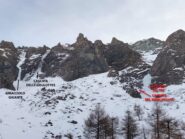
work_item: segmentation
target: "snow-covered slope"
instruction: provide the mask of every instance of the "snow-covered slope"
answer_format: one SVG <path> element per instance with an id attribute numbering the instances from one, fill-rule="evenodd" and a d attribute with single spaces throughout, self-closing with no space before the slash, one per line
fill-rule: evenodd
<path id="1" fill-rule="evenodd" d="M 107 78 L 107 73 L 102 73 L 104 74 L 93 75 L 70 82 L 66 82 L 59 78 L 46 78 L 51 83 L 55 83 L 56 87 L 51 87 L 57 90 L 54 92 L 46 93 L 46 91 L 41 91 L 40 87 L 29 88 L 25 86 L 26 82 L 20 82 L 20 91 L 25 91 L 26 93 L 23 100 L 8 99 L 8 96 L 4 93 L 9 90 L 1 89 L 0 92 L 0 110 L 1 108 L 0 117 L 1 121 L 0 128 L 0 133 L 3 139 L 10 139 L 14 138 L 19 139 L 40 139 L 46 136 L 50 139 L 54 133 L 54 136 L 67 134 L 68 133 L 72 133 L 75 138 L 83 136 L 83 127 L 84 121 L 87 117 L 91 110 L 94 109 L 97 103 L 101 103 L 105 108 L 106 111 L 112 116 L 117 116 L 121 119 L 124 115 L 124 112 L 129 109 L 132 109 L 135 104 L 139 104 L 144 109 L 145 113 L 145 118 L 147 118 L 147 114 L 150 113 L 153 103 L 151 102 L 146 102 L 142 99 L 135 99 L 131 97 L 122 89 L 122 85 L 117 81 L 113 78 Z M 161 102 L 161 105 L 173 116 L 177 118 L 185 120 L 184 116 L 185 112 L 184 108 L 185 106 L 185 84 L 181 85 L 175 86 L 169 86 L 165 92 L 172 97 L 175 97 L 176 101 L 174 102 Z M 146 82 L 143 84 L 147 84 L 147 80 L 150 78 L 148 74 L 144 80 Z M 113 85 L 110 84 L 111 80 L 117 82 Z M 72 122 L 76 121 L 76 124 L 72 123 Z M 31 83 L 33 80 L 28 81 Z M 146 85 L 144 89 L 146 89 Z M 179 107 L 177 110 L 177 106 Z"/>

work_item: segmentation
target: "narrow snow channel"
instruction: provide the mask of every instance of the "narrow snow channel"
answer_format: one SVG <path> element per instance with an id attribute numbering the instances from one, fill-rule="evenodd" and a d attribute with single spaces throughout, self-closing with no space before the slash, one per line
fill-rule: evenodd
<path id="1" fill-rule="evenodd" d="M 23 51 L 20 56 L 20 60 L 18 64 L 17 65 L 18 70 L 19 68 L 18 78 L 17 76 L 17 81 L 20 80 L 21 80 L 21 74 L 22 70 L 21 66 L 24 62 L 26 58 L 26 52 Z"/>
<path id="2" fill-rule="evenodd" d="M 42 73 L 42 68 L 44 61 L 44 60 L 47 56 L 49 54 L 50 50 L 47 50 L 45 54 L 42 56 L 41 61 L 39 64 L 37 71 L 36 71 L 34 76 L 36 77 L 37 73 Z"/>
<path id="3" fill-rule="evenodd" d="M 150 94 L 151 94 L 151 89 L 149 87 L 151 83 L 151 80 L 152 78 L 150 74 L 147 74 L 143 79 L 143 90 Z"/>
<path id="4" fill-rule="evenodd" d="M 25 62 L 26 56 L 26 52 L 22 51 L 19 57 L 19 61 L 17 65 L 17 67 L 19 70 L 18 75 L 16 81 L 15 80 L 13 84 L 16 89 L 16 86 L 19 80 L 20 82 L 21 78 L 21 74 L 22 70 L 21 65 Z"/>

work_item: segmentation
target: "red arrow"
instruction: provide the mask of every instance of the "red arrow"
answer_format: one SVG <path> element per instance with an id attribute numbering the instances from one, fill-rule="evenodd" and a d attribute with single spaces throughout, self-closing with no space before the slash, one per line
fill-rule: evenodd
<path id="1" fill-rule="evenodd" d="M 137 91 L 141 94 L 141 93 L 146 95 L 150 97 L 152 96 L 150 95 L 143 90 L 142 90 Z"/>

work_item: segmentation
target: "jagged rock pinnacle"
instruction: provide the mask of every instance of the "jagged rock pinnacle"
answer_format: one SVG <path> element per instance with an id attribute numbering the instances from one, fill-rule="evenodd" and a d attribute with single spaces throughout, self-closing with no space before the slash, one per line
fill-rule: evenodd
<path id="1" fill-rule="evenodd" d="M 114 37 L 113 36 L 111 43 L 112 44 L 123 44 L 123 42 Z"/>
<path id="2" fill-rule="evenodd" d="M 104 44 L 103 43 L 101 40 L 97 40 L 94 42 L 95 46 L 99 46 Z"/>
<path id="3" fill-rule="evenodd" d="M 77 38 L 76 43 L 81 44 L 88 41 L 89 40 L 85 37 L 83 37 L 85 36 L 81 33 L 80 32 Z"/>

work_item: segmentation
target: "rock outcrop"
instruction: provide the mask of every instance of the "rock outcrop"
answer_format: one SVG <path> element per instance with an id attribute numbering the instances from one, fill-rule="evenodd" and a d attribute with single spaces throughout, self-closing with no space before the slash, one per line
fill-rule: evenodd
<path id="1" fill-rule="evenodd" d="M 0 44 L 0 88 L 4 88 L 15 89 L 13 86 L 13 81 L 15 81 L 18 75 L 18 68 L 16 67 L 18 60 L 18 53 L 12 42 L 2 41 Z"/>
<path id="2" fill-rule="evenodd" d="M 105 47 L 105 51 L 104 54 L 107 62 L 109 66 L 110 66 L 116 70 L 121 70 L 125 68 L 133 65 L 139 61 L 141 60 L 141 55 L 138 53 L 129 48 L 129 45 L 127 43 L 123 43 L 123 42 L 118 40 L 115 38 L 113 38 L 110 44 L 109 44 Z"/>
<path id="3" fill-rule="evenodd" d="M 151 69 L 151 75 L 153 76 L 153 80 L 152 82 L 167 84 L 177 84 L 182 83 L 185 77 L 185 72 L 184 74 L 185 68 L 185 31 L 181 30 L 178 30 L 170 35 L 167 39 L 165 43 L 166 43 L 165 47 L 163 49 L 159 54 L 154 62 L 154 63 Z"/>
<path id="4" fill-rule="evenodd" d="M 65 72 L 65 64 L 69 59 L 70 61 L 70 57 L 72 53 L 73 48 L 71 47 L 66 47 L 62 45 L 59 42 L 59 44 L 53 47 L 50 51 L 50 52 L 47 56 L 44 61 L 46 62 L 43 64 L 43 68 L 42 69 L 45 74 L 46 72 L 46 76 L 53 76 L 51 77 L 59 76 L 63 77 L 63 76 Z"/>
<path id="5" fill-rule="evenodd" d="M 120 41 L 115 38 L 113 38 L 111 43 L 107 45 L 103 44 L 102 41 L 98 40 L 94 42 L 94 43 L 88 40 L 83 34 L 79 34 L 75 43 L 67 47 L 60 45 L 58 45 L 52 48 L 51 51 L 46 58 L 45 61 L 46 64 L 44 65 L 43 70 L 46 74 L 48 76 L 61 76 L 64 80 L 69 81 L 90 75 L 91 74 L 95 74 L 104 72 L 108 71 L 110 66 L 116 70 L 121 70 L 136 63 L 137 61 L 141 61 L 141 57 L 140 54 L 130 49 L 128 44 L 126 44 Z"/>
<path id="6" fill-rule="evenodd" d="M 108 75 L 106 76 L 111 77 L 118 77 L 119 76 L 119 72 L 116 70 L 110 67 L 108 73 Z"/>
<path id="7" fill-rule="evenodd" d="M 149 39 L 138 41 L 132 45 L 131 46 L 132 49 L 135 50 L 139 51 L 143 51 L 147 52 L 152 50 L 152 51 L 156 50 L 161 49 L 165 46 L 165 42 L 158 39 L 153 38 L 149 38 Z"/>
<path id="8" fill-rule="evenodd" d="M 108 70 L 108 66 L 104 57 L 103 56 L 103 50 L 104 44 L 99 41 L 95 41 L 97 42 L 93 43 L 83 36 L 83 34 L 79 34 L 79 35 L 75 43 L 67 47 L 61 46 L 56 46 L 52 48 L 50 53 L 46 58 L 45 60 L 47 64 L 43 67 L 43 71 L 45 72 L 47 76 L 61 76 L 64 80 L 69 81 L 90 75 L 91 74 L 101 73 L 106 71 Z M 56 48 L 58 49 L 56 52 Z"/>
<path id="9" fill-rule="evenodd" d="M 24 51 L 26 54 L 24 63 L 21 66 L 21 80 L 28 80 L 32 77 L 37 75 L 38 72 L 44 76 L 41 77 L 54 77 L 58 76 L 62 78 L 67 81 L 70 81 L 93 74 L 103 73 L 109 71 L 108 76 L 115 77 L 125 84 L 123 88 L 130 94 L 135 97 L 140 95 L 135 94 L 133 90 L 142 86 L 141 82 L 142 78 L 148 71 L 148 65 L 142 61 L 141 55 L 137 52 L 132 50 L 128 44 L 121 41 L 115 38 L 112 39 L 111 43 L 105 45 L 101 40 L 97 40 L 94 42 L 92 42 L 85 37 L 80 33 L 76 40 L 76 42 L 68 46 L 59 44 L 50 49 L 46 46 L 42 47 L 20 47 L 16 49 L 14 46 L 8 45 L 2 45 L 0 50 L 1 56 L 5 56 L 3 59 L 7 60 L 7 57 L 5 55 L 4 49 L 11 49 L 12 53 L 12 63 L 6 63 L 1 62 L 2 67 L 1 82 L 3 82 L 0 87 L 13 88 L 12 83 L 16 79 L 18 71 L 17 67 L 16 67 L 18 59 L 18 52 Z M 11 70 L 13 71 L 9 78 L 6 77 Z M 132 69 L 124 73 L 124 69 L 128 68 Z M 6 68 L 10 68 L 6 75 Z M 135 68 L 138 68 L 137 72 L 133 72 Z M 121 75 L 119 75 L 119 71 L 123 71 Z M 7 82 L 3 79 L 7 78 Z M 8 84 L 9 85 L 3 85 Z"/>
<path id="10" fill-rule="evenodd" d="M 119 78 L 120 81 L 123 85 L 123 89 L 127 91 L 127 93 L 131 95 L 133 97 L 137 98 L 141 98 L 141 96 L 138 92 L 138 90 L 142 88 L 143 84 L 143 80 L 144 76 L 148 74 L 150 70 L 151 66 L 142 61 L 139 61 L 133 65 L 128 67 L 121 71 L 121 75 L 120 73 Z"/>
<path id="11" fill-rule="evenodd" d="M 43 72 L 46 73 L 46 76 L 61 76 L 64 80 L 69 81 L 73 80 L 93 74 L 103 73 L 109 71 L 108 76 L 115 77 L 120 77 L 120 81 L 125 84 L 124 89 L 131 95 L 135 97 L 141 97 L 138 93 L 133 91 L 133 89 L 138 88 L 142 86 L 142 78 L 148 73 L 149 69 L 148 70 L 149 65 L 148 65 L 142 61 L 141 56 L 138 52 L 136 52 L 129 48 L 129 44 L 124 43 L 120 41 L 115 38 L 112 39 L 111 43 L 107 44 L 108 45 L 103 44 L 101 40 L 96 40 L 94 43 L 88 40 L 83 34 L 79 34 L 75 43 L 68 46 L 64 46 L 60 44 L 52 48 L 50 52 L 47 56 L 44 61 Z M 130 72 L 124 73 L 119 76 L 119 71 L 120 71 L 129 67 L 132 67 L 133 71 L 134 71 L 134 68 L 138 68 L 137 72 Z M 135 85 L 137 83 L 136 87 L 130 87 Z"/>

